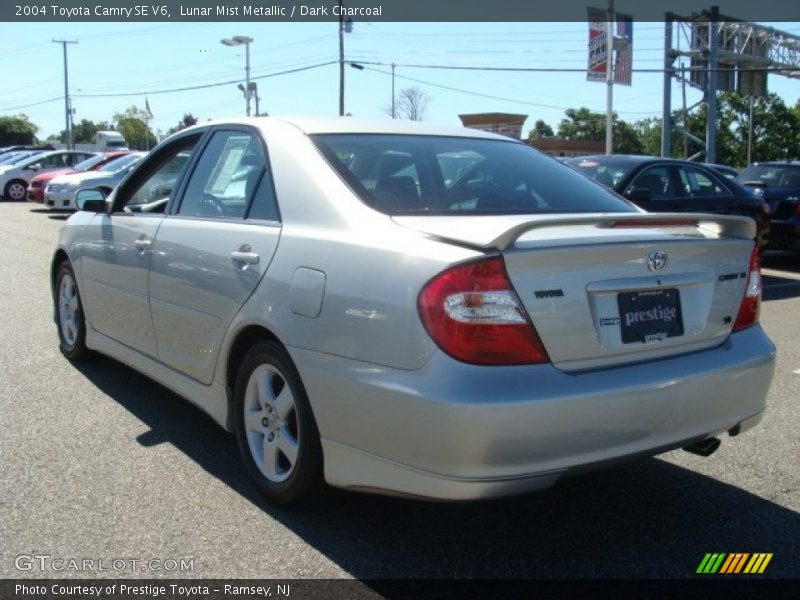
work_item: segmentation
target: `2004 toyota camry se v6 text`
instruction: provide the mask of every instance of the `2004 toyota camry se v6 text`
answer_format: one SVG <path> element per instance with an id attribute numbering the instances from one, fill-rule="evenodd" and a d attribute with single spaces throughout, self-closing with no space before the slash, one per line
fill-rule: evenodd
<path id="1" fill-rule="evenodd" d="M 209 123 L 179 132 L 152 151 L 106 200 L 98 190 L 83 190 L 78 197 L 79 211 L 63 226 L 51 269 L 61 351 L 72 360 L 96 350 L 134 367 L 198 405 L 237 436 L 246 467 L 264 494 L 281 503 L 299 501 L 323 481 L 345 488 L 441 499 L 474 499 L 545 488 L 566 474 L 635 455 L 651 455 L 682 446 L 705 455 L 717 448 L 719 433 L 739 434 L 760 420 L 774 368 L 774 347 L 758 324 L 761 282 L 753 221 L 744 217 L 647 214 L 609 190 L 522 143 L 479 131 L 387 122 L 258 118 Z"/>

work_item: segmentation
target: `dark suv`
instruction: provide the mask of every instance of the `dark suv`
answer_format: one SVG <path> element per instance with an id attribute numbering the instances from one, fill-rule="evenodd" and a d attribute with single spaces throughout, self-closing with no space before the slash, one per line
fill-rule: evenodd
<path id="1" fill-rule="evenodd" d="M 769 205 L 772 217 L 768 248 L 781 250 L 800 251 L 800 161 L 772 162 L 754 163 L 739 174 L 736 180 L 739 184 L 750 188 Z"/>

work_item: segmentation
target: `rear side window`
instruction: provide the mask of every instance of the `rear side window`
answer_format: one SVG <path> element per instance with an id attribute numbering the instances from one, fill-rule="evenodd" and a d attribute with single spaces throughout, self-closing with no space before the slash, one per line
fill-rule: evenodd
<path id="1" fill-rule="evenodd" d="M 636 212 L 629 203 L 566 166 L 522 144 L 497 140 L 413 135 L 328 134 L 311 136 L 315 143 L 331 165 L 348 183 L 364 202 L 376 210 L 393 215 L 465 215 L 609 212 Z"/>
<path id="2" fill-rule="evenodd" d="M 737 182 L 742 183 L 753 181 L 760 181 L 764 183 L 769 187 L 800 187 L 800 167 L 777 165 L 752 165 L 743 171 L 737 178 Z"/>
<path id="3" fill-rule="evenodd" d="M 208 144 L 191 176 L 178 211 L 179 215 L 213 218 L 244 218 L 249 201 L 263 176 L 266 164 L 266 159 L 259 139 L 247 133 L 236 131 L 216 131 Z"/>
<path id="4" fill-rule="evenodd" d="M 685 167 L 680 167 L 678 171 L 685 194 L 689 197 L 726 197 L 731 195 L 731 193 L 707 174 L 698 169 Z"/>

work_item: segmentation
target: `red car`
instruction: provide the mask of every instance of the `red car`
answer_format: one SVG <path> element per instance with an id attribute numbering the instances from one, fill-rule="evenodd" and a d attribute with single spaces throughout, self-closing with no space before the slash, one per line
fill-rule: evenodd
<path id="1" fill-rule="evenodd" d="M 27 197 L 28 201 L 44 203 L 44 190 L 48 182 L 55 177 L 62 175 L 86 171 L 93 171 L 98 169 L 109 162 L 130 153 L 128 151 L 116 151 L 96 155 L 89 158 L 69 169 L 65 169 L 43 173 L 34 177 L 31 181 L 27 190 Z"/>

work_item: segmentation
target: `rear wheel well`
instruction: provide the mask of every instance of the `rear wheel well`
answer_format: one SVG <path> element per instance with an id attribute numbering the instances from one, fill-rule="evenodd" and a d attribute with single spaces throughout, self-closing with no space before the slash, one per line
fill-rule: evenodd
<path id="1" fill-rule="evenodd" d="M 245 328 L 237 334 L 228 354 L 226 368 L 226 375 L 225 382 L 229 404 L 230 404 L 233 398 L 233 391 L 235 384 L 239 367 L 245 355 L 251 347 L 260 342 L 267 341 L 273 341 L 279 344 L 281 343 L 275 335 L 264 327 L 256 325 L 252 325 Z M 233 431 L 233 410 L 228 410 L 228 416 L 226 425 L 229 430 Z"/>

